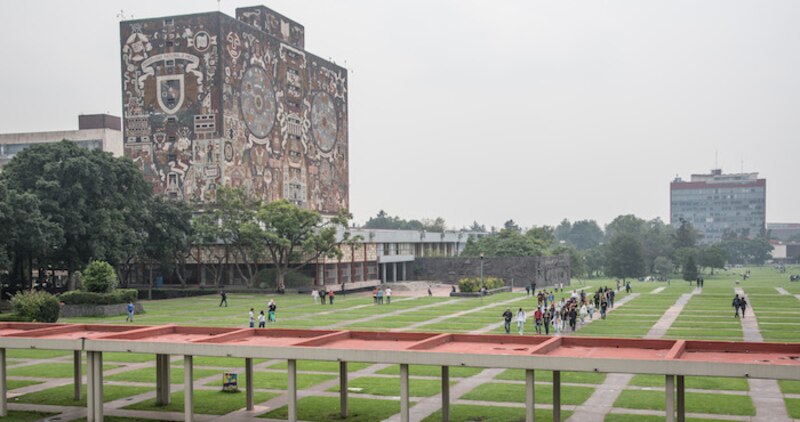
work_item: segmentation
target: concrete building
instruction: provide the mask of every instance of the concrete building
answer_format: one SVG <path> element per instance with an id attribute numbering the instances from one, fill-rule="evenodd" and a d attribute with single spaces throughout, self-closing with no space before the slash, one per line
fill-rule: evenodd
<path id="1" fill-rule="evenodd" d="M 236 18 L 215 12 L 124 21 L 120 23 L 120 42 L 125 154 L 136 162 L 157 192 L 173 198 L 213 203 L 217 186 L 242 187 L 252 194 L 269 201 L 284 198 L 302 207 L 330 215 L 349 207 L 347 69 L 305 51 L 304 26 L 263 6 L 236 8 Z"/>
<path id="2" fill-rule="evenodd" d="M 788 241 L 794 238 L 800 241 L 800 223 L 767 223 L 767 230 L 770 234 L 770 238 L 784 241 Z"/>
<path id="3" fill-rule="evenodd" d="M 758 179 L 758 173 L 723 174 L 720 169 L 714 169 L 708 174 L 693 174 L 690 181 L 685 181 L 678 177 L 670 183 L 670 223 L 676 226 L 680 224 L 681 219 L 688 221 L 702 234 L 701 242 L 707 244 L 719 242 L 726 232 L 753 237 L 761 235 L 766 229 L 765 213 L 766 203 L 766 179 Z"/>
<path id="4" fill-rule="evenodd" d="M 18 153 L 32 145 L 54 143 L 64 140 L 69 140 L 84 148 L 93 149 L 100 149 L 107 152 L 111 152 L 114 156 L 123 156 L 122 134 L 120 126 L 120 118 L 106 114 L 78 115 L 78 130 L 18 133 L 0 134 L 0 169 L 4 166 Z"/>

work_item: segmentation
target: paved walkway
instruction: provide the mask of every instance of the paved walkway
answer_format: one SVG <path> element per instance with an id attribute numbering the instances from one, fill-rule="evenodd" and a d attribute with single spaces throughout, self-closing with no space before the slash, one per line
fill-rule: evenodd
<path id="1" fill-rule="evenodd" d="M 458 302 L 458 299 L 441 302 L 437 302 L 415 307 L 402 309 L 396 311 L 385 313 L 381 313 L 358 319 L 342 321 L 319 328 L 321 329 L 337 329 L 345 326 L 358 324 L 371 321 L 378 319 L 399 315 L 433 307 L 441 306 Z M 382 306 L 391 306 L 389 305 L 379 305 Z M 374 305 L 365 305 L 369 307 Z"/>
<path id="2" fill-rule="evenodd" d="M 454 318 L 491 308 L 500 306 L 500 307 L 526 299 L 529 296 L 520 297 L 500 302 L 496 302 L 486 305 L 442 316 L 432 319 L 412 324 L 406 327 L 390 330 L 391 331 L 396 331 L 400 332 L 405 331 L 411 331 L 421 327 L 424 329 L 424 325 L 434 324 Z M 487 327 L 494 327 L 487 331 L 493 330 L 493 329 L 502 325 L 504 323 L 501 322 Z"/>
<path id="3" fill-rule="evenodd" d="M 751 420 L 761 422 L 793 421 L 788 414 L 783 396 L 777 380 L 757 379 L 748 379 L 750 391 L 750 396 L 756 409 L 756 416 Z M 747 315 L 741 319 L 744 340 L 752 342 L 762 342 L 763 340 L 757 321 L 752 302 L 748 299 Z M 743 288 L 735 288 L 735 292 L 741 297 L 746 296 Z"/>
<path id="4" fill-rule="evenodd" d="M 592 395 L 582 404 L 576 407 L 575 411 L 568 421 L 581 422 L 601 422 L 605 420 L 606 416 L 621 393 L 628 385 L 634 374 L 608 374 L 603 384 L 597 387 Z M 650 329 L 645 338 L 655 339 L 663 337 L 682 311 L 693 295 L 701 293 L 701 289 L 695 289 L 692 293 L 681 295 L 677 300 Z M 653 290 L 650 294 L 657 294 L 663 291 L 666 287 L 660 287 Z"/>

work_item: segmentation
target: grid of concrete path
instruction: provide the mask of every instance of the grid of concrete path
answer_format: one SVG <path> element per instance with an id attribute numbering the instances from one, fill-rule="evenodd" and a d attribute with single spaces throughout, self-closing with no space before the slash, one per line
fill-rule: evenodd
<path id="1" fill-rule="evenodd" d="M 753 298 L 769 297 L 763 289 L 755 290 L 745 318 L 734 318 L 729 299 L 733 294 L 748 295 L 747 286 L 707 288 L 703 290 L 680 283 L 669 286 L 651 283 L 636 283 L 632 294 L 621 294 L 606 320 L 588 319 L 573 333 L 568 329 L 561 335 L 599 335 L 656 338 L 708 338 L 709 327 L 720 335 L 714 339 L 763 341 L 758 316 L 768 305 Z M 644 416 L 663 416 L 663 378 L 640 375 L 563 373 L 562 378 L 562 417 L 575 421 L 631 420 Z M 792 421 L 786 403 L 800 402 L 800 386 L 786 382 L 784 391 L 777 381 L 751 380 L 744 382 L 709 379 L 694 384 L 687 377 L 687 418 L 744 421 Z M 39 373 L 45 368 L 63 368 L 72 364 L 72 354 L 43 358 L 24 353 L 9 356 L 9 408 L 14 411 L 46 412 L 42 420 L 67 421 L 85 417 L 85 408 L 75 405 L 42 404 L 41 399 L 54 391 L 73 392 L 70 374 L 58 379 L 57 369 L 52 373 Z M 105 359 L 106 415 L 141 420 L 183 420 L 182 406 L 158 409 L 145 405 L 154 399 L 154 361 L 143 356 L 138 362 L 111 354 Z M 452 368 L 450 389 L 451 419 L 461 410 L 467 412 L 477 406 L 524 411 L 524 371 L 469 368 Z M 506 308 L 524 307 L 532 316 L 535 303 L 524 291 L 484 300 L 464 309 L 464 299 L 451 299 L 428 303 L 416 303 L 414 298 L 396 298 L 406 303 L 397 309 L 358 318 L 337 321 L 323 328 L 341 328 L 392 320 L 434 309 L 441 311 L 450 305 L 459 310 L 390 329 L 394 331 L 424 331 L 428 328 L 446 326 L 470 315 L 502 312 Z M 245 398 L 216 410 L 228 412 L 221 415 L 197 412 L 196 421 L 260 421 L 283 420 L 278 412 L 287 402 L 286 391 L 280 380 L 285 373 L 285 361 L 266 360 L 255 364 L 255 374 L 263 379 L 257 382 L 256 399 L 260 401 L 253 411 L 243 410 Z M 350 396 L 355 407 L 359 399 L 387 404 L 386 409 L 393 409 L 399 394 L 398 367 L 384 364 L 350 364 Z M 319 397 L 338 407 L 338 367 L 334 364 L 300 362 L 298 407 L 302 413 L 304 401 Z M 412 400 L 411 421 L 440 420 L 440 405 L 438 368 L 412 368 L 411 387 Z M 222 358 L 195 358 L 195 379 L 196 403 L 214 399 L 221 386 L 221 373 L 232 370 L 244 374 L 243 361 Z M 550 418 L 549 373 L 537 374 L 537 415 L 546 420 Z M 499 320 L 468 331 L 477 333 L 496 332 L 503 327 Z M 800 300 L 782 287 L 772 291 L 776 296 Z M 181 383 L 171 385 L 175 400 L 180 400 Z M 400 421 L 399 413 L 389 413 L 384 420 Z M 181 357 L 175 357 L 173 371 L 180 371 Z M 183 376 L 177 372 L 171 380 L 181 381 Z M 327 310 L 310 315 L 322 316 L 332 311 Z M 374 305 L 367 303 L 350 309 Z"/>

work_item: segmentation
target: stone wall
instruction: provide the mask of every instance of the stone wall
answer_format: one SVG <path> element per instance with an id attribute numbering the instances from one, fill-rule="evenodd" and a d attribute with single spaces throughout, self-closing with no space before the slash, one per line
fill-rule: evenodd
<path id="1" fill-rule="evenodd" d="M 498 277 L 504 279 L 507 285 L 513 284 L 521 287 L 533 282 L 539 287 L 551 286 L 557 283 L 570 284 L 570 275 L 569 256 L 565 254 L 551 256 L 539 257 L 487 257 L 483 259 L 483 273 L 485 277 Z M 446 283 L 455 284 L 462 278 L 480 276 L 481 258 L 452 257 L 454 258 L 416 258 L 412 265 L 411 276 L 415 280 L 437 281 Z"/>
<path id="2" fill-rule="evenodd" d="M 103 317 L 127 315 L 127 303 L 122 304 L 104 305 L 65 305 L 61 307 L 60 313 L 60 317 L 64 318 L 85 317 Z M 144 310 L 142 304 L 138 302 L 134 304 L 136 314 L 142 313 Z"/>

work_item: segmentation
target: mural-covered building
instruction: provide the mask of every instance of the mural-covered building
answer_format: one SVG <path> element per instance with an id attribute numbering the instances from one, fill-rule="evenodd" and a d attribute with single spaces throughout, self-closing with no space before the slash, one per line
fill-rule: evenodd
<path id="1" fill-rule="evenodd" d="M 126 21 L 120 23 L 124 150 L 139 166 L 156 191 L 166 196 L 188 201 L 213 202 L 218 186 L 242 187 L 265 200 L 286 199 L 302 207 L 330 215 L 348 206 L 348 159 L 347 70 L 305 51 L 303 26 L 263 6 L 236 9 L 236 19 L 218 12 Z"/>

